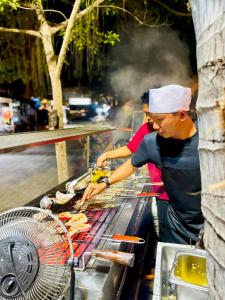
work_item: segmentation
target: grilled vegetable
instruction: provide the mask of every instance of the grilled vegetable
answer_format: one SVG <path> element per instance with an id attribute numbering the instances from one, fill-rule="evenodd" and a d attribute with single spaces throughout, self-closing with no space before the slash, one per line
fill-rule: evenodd
<path id="1" fill-rule="evenodd" d="M 94 169 L 91 176 L 91 182 L 98 182 L 102 179 L 106 177 L 109 177 L 111 174 L 112 173 L 111 170 L 105 169 L 107 170 L 101 169 Z"/>

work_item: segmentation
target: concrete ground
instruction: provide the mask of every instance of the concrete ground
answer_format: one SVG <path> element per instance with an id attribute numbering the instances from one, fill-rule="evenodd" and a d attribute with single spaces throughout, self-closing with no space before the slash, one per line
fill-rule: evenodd
<path id="1" fill-rule="evenodd" d="M 56 161 L 54 145 L 50 145 L 46 146 L 32 148 L 24 151 L 0 155 L 0 211 L 2 211 L 23 205 L 58 185 Z M 75 176 L 79 176 L 86 171 L 85 161 L 82 144 L 77 140 L 73 141 L 67 142 L 67 148 L 69 167 L 69 177 Z"/>

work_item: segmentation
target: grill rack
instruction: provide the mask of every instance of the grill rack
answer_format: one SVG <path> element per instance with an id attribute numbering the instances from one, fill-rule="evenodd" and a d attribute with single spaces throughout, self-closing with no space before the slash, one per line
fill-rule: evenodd
<path id="1" fill-rule="evenodd" d="M 124 198 L 119 204 L 115 204 L 115 208 L 110 208 L 98 210 L 90 210 L 84 211 L 88 219 L 88 223 L 92 225 L 91 231 L 87 233 L 80 233 L 73 237 L 72 240 L 74 251 L 75 265 L 75 269 L 78 270 L 83 271 L 91 257 L 90 253 L 94 249 L 98 247 L 101 241 L 101 237 L 106 231 L 109 226 L 113 226 L 116 222 L 115 217 L 119 219 L 119 209 L 128 206 L 130 206 Z M 75 202 L 79 200 L 82 196 L 82 192 L 78 192 L 67 204 L 61 205 L 57 205 L 57 204 L 52 207 L 52 212 L 55 214 L 65 211 L 74 212 L 74 213 L 79 212 L 74 210 L 74 206 Z M 122 185 L 121 182 L 118 186 L 118 192 L 114 186 L 114 193 L 110 192 L 111 196 L 115 198 L 119 198 L 119 194 L 124 192 L 128 185 L 128 189 L 129 191 L 130 181 L 124 181 Z M 102 248 L 105 242 L 102 242 L 101 247 Z M 99 237 L 95 237 L 96 234 Z M 87 235 L 90 234 L 91 236 Z"/>

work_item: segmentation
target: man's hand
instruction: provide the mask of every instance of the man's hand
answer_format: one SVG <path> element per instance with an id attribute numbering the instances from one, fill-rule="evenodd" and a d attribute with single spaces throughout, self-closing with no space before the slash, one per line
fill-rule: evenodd
<path id="1" fill-rule="evenodd" d="M 101 183 L 90 183 L 84 192 L 83 196 L 81 200 L 83 201 L 88 200 L 94 196 L 100 193 L 106 188 L 106 184 L 103 182 Z"/>
<path id="2" fill-rule="evenodd" d="M 96 164 L 97 167 L 105 167 L 107 164 L 107 153 L 104 153 L 98 157 Z"/>
<path id="3" fill-rule="evenodd" d="M 136 168 L 132 166 L 131 161 L 131 159 L 128 159 L 128 160 L 114 171 L 112 175 L 108 178 L 110 185 L 114 184 L 126 178 L 136 171 Z M 92 197 L 100 193 L 106 188 L 106 183 L 104 182 L 102 182 L 98 184 L 96 183 L 90 183 L 86 189 L 82 198 L 82 202 L 83 201 L 89 200 Z"/>

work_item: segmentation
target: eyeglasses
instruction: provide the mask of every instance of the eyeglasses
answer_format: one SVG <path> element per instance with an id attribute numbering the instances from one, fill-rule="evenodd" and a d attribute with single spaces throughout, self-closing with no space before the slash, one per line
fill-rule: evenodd
<path id="1" fill-rule="evenodd" d="M 152 118 L 152 123 L 154 123 L 158 125 L 159 126 L 161 126 L 162 123 L 165 118 L 157 119 Z"/>
<path id="2" fill-rule="evenodd" d="M 153 123 L 155 123 L 159 126 L 161 126 L 161 125 L 164 120 L 172 115 L 174 115 L 178 113 L 176 112 L 172 113 L 170 113 L 159 116 L 155 116 L 150 113 L 150 118 L 151 118 Z"/>
<path id="3" fill-rule="evenodd" d="M 150 117 L 151 116 L 150 112 L 144 111 L 144 115 L 147 117 Z"/>

